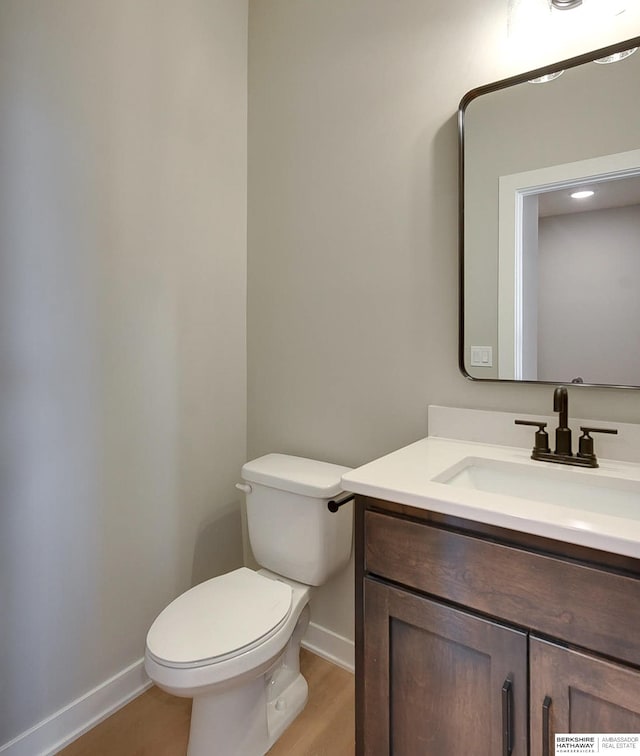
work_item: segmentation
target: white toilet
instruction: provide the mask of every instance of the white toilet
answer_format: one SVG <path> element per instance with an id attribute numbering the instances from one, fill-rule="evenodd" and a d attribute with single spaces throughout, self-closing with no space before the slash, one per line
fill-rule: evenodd
<path id="1" fill-rule="evenodd" d="M 329 501 L 344 498 L 339 479 L 350 468 L 286 455 L 270 454 L 243 465 L 241 490 L 246 492 L 248 534 L 256 560 L 264 568 L 256 571 L 244 567 L 207 581 L 179 596 L 159 615 L 148 632 L 144 664 L 149 677 L 163 690 L 178 696 L 193 697 L 188 756 L 263 756 L 303 708 L 307 699 L 307 684 L 299 669 L 299 647 L 308 624 L 311 587 L 321 585 L 346 566 L 350 556 L 352 539 L 352 503 L 343 504 L 336 513 L 328 510 Z"/>

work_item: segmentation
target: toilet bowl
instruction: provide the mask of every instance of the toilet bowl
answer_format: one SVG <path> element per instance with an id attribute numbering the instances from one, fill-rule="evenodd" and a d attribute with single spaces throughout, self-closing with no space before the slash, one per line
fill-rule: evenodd
<path id="1" fill-rule="evenodd" d="M 309 603 L 314 585 L 320 585 L 347 563 L 351 549 L 352 516 L 350 503 L 335 513 L 328 511 L 327 502 L 341 493 L 340 478 L 349 468 L 283 455 L 268 455 L 245 465 L 242 474 L 247 497 L 250 542 L 255 542 L 263 568 L 256 571 L 243 567 L 199 584 L 174 600 L 160 613 L 148 632 L 145 653 L 145 666 L 148 676 L 162 689 L 174 695 L 193 698 L 188 756 L 263 756 L 303 708 L 309 691 L 299 668 L 300 645 L 309 622 Z"/>
<path id="2" fill-rule="evenodd" d="M 255 572 L 247 568 L 240 569 L 205 582 L 179 597 L 160 614 L 149 631 L 145 659 L 147 674 L 160 688 L 174 695 L 193 698 L 188 755 L 195 756 L 206 754 L 264 754 L 306 704 L 307 685 L 299 670 L 299 654 L 300 642 L 308 624 L 310 587 L 281 578 L 265 570 Z M 211 616 L 200 609 L 206 605 L 221 607 L 221 615 Z"/>

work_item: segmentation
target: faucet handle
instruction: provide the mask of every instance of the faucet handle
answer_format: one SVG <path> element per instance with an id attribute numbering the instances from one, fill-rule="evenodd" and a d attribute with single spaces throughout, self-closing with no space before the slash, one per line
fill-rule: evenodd
<path id="1" fill-rule="evenodd" d="M 533 426 L 538 427 L 538 431 L 536 431 L 535 436 L 534 451 L 543 452 L 550 452 L 548 433 L 544 430 L 547 426 L 547 422 L 532 421 L 517 419 L 513 422 L 518 425 Z"/>
<path id="2" fill-rule="evenodd" d="M 593 440 L 590 435 L 592 433 L 617 434 L 619 430 L 615 429 L 611 429 L 593 428 L 581 426 L 580 429 L 583 434 L 579 439 L 579 449 L 577 455 L 578 457 L 593 460 L 595 461 L 596 457 L 594 450 L 594 445 Z"/>

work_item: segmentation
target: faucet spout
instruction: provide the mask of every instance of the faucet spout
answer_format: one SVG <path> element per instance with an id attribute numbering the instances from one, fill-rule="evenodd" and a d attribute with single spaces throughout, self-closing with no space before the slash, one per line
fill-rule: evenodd
<path id="1" fill-rule="evenodd" d="M 554 393 L 554 411 L 559 413 L 559 421 L 555 436 L 556 442 L 555 454 L 563 457 L 572 456 L 572 448 L 571 431 L 568 427 L 568 393 L 566 387 L 557 387 Z"/>
<path id="2" fill-rule="evenodd" d="M 568 428 L 568 393 L 565 386 L 555 388 L 553 406 L 554 412 L 559 413 L 559 428 L 564 429 Z"/>

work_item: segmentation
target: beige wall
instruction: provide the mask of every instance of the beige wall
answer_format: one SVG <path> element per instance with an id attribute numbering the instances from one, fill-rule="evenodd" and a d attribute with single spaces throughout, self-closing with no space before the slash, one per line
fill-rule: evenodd
<path id="1" fill-rule="evenodd" d="M 241 564 L 240 501 L 234 485 L 246 451 L 245 312 L 246 268 L 246 127 L 247 5 L 239 0 L 4 0 L 0 5 L 0 660 L 0 746 L 142 657 L 148 625 L 168 601 L 190 584 Z"/>
<path id="2" fill-rule="evenodd" d="M 250 0 L 249 75 L 248 429 L 249 457 L 269 451 L 291 452 L 354 466 L 425 435 L 428 403 L 548 413 L 552 396 L 548 387 L 470 383 L 457 368 L 457 137 L 455 115 L 461 96 L 473 87 L 640 33 L 637 12 L 587 29 L 578 25 L 559 39 L 530 40 L 535 48 L 506 42 L 506 0 L 436 2 L 424 0 L 324 0 L 320 2 Z M 570 390 L 570 410 L 578 416 L 637 422 L 640 418 L 639 396 L 632 391 Z M 353 614 L 349 575 L 323 590 L 314 602 L 314 621 L 351 635 Z"/>

